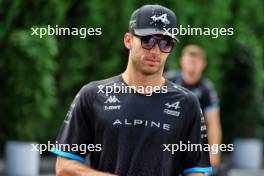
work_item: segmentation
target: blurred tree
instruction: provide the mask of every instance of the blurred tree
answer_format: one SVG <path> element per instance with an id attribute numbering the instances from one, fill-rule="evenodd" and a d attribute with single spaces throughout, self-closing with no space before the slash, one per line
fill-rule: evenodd
<path id="1" fill-rule="evenodd" d="M 260 29 L 264 27 L 264 22 L 263 18 L 264 13 L 263 9 L 264 5 L 263 1 L 254 0 L 249 2 L 245 0 L 237 1 L 233 0 L 230 6 L 230 10 L 234 18 L 230 19 L 228 23 L 234 26 L 235 32 L 233 39 L 228 42 L 228 47 L 223 56 L 222 63 L 223 76 L 221 82 L 224 86 L 222 86 L 222 102 L 223 106 L 222 110 L 225 140 L 230 142 L 234 137 L 257 137 L 264 140 L 264 133 L 263 129 L 264 125 L 264 113 L 263 109 L 264 105 L 264 66 L 263 51 L 264 47 L 263 38 L 263 30 Z"/>
<path id="2" fill-rule="evenodd" d="M 54 75 L 58 67 L 56 57 L 59 51 L 57 39 L 53 36 L 46 36 L 41 39 L 36 36 L 32 37 L 30 27 L 44 27 L 46 22 L 51 24 L 58 23 L 61 18 L 63 9 L 66 9 L 66 3 L 62 1 L 47 2 L 45 1 L 25 1 L 16 0 L 12 1 L 0 1 L 0 15 L 1 19 L 0 28 L 0 79 L 1 83 L 0 92 L 1 99 L 0 106 L 1 111 L 0 125 L 1 129 L 0 136 L 0 149 L 2 149 L 3 145 L 6 140 L 33 140 L 46 142 L 49 131 L 49 123 L 51 122 L 52 112 L 58 103 L 56 95 L 55 79 Z M 55 6 L 60 6 L 60 10 L 56 9 Z"/>
<path id="3" fill-rule="evenodd" d="M 255 88 L 254 71 L 253 58 L 252 54 L 251 49 L 245 46 L 237 45 L 238 46 L 233 45 L 231 49 L 237 52 L 230 53 L 230 55 L 226 55 L 225 58 L 231 58 L 222 63 L 222 69 L 224 70 L 222 83 L 225 85 L 229 85 L 222 88 L 222 94 L 225 95 L 222 99 L 223 105 L 223 116 L 227 119 L 223 120 L 224 122 L 224 127 L 230 130 L 224 130 L 225 140 L 229 141 L 235 138 L 240 137 L 253 137 L 253 134 L 256 127 L 254 123 L 254 113 L 252 113 L 254 100 L 254 92 Z"/>
<path id="4" fill-rule="evenodd" d="M 178 18 L 178 24 L 194 27 L 234 27 L 235 36 L 221 36 L 214 38 L 207 36 L 179 36 L 180 42 L 168 59 L 168 68 L 177 68 L 177 59 L 182 48 L 186 43 L 197 43 L 206 49 L 209 64 L 206 73 L 215 84 L 220 93 L 222 109 L 222 119 L 224 126 L 224 138 L 228 143 L 235 137 L 243 135 L 238 127 L 242 113 L 254 127 L 250 135 L 264 139 L 263 129 L 264 123 L 264 68 L 263 54 L 264 2 L 257 0 L 248 1 L 244 0 L 237 1 L 233 0 L 222 1 L 218 0 L 194 1 L 177 0 L 161 1 L 147 0 L 143 2 L 138 0 L 132 1 L 127 0 L 121 1 L 113 0 L 104 2 L 95 0 L 84 1 L 80 0 L 68 1 L 64 0 L 40 1 L 26 0 L 0 1 L 0 83 L 0 111 L 1 115 L 0 122 L 0 148 L 7 139 L 21 140 L 36 140 L 41 143 L 50 140 L 54 140 L 64 117 L 71 102 L 81 86 L 92 80 L 105 78 L 118 74 L 124 70 L 127 62 L 128 51 L 123 45 L 123 34 L 128 31 L 128 24 L 130 16 L 134 9 L 144 4 L 157 3 L 169 7 L 175 11 Z M 63 27 L 94 28 L 102 28 L 102 36 L 88 36 L 84 38 L 77 36 L 46 36 L 41 39 L 37 36 L 31 36 L 31 27 L 47 27 L 47 25 Z M 240 46 L 245 46 L 252 53 L 250 59 L 244 59 L 240 57 L 244 51 Z M 230 96 L 236 93 L 242 96 Z M 251 103 L 246 104 L 246 100 Z"/>

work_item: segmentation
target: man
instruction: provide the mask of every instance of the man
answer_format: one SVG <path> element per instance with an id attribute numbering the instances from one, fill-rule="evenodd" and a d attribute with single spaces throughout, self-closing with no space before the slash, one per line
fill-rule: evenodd
<path id="1" fill-rule="evenodd" d="M 208 138 L 208 142 L 211 146 L 214 144 L 220 145 L 222 136 L 220 117 L 219 109 L 218 98 L 217 94 L 211 82 L 207 79 L 202 77 L 202 74 L 207 65 L 205 53 L 201 47 L 192 44 L 187 46 L 183 49 L 182 54 L 180 59 L 181 73 L 177 74 L 176 72 L 172 71 L 167 72 L 165 77 L 170 80 L 190 90 L 198 97 L 202 110 L 204 114 L 207 128 Z M 214 168 L 218 168 L 220 161 L 220 153 L 214 153 L 210 152 L 210 160 L 211 164 Z"/>
<path id="2" fill-rule="evenodd" d="M 198 151 L 177 151 L 171 152 L 171 145 L 183 141 L 184 143 L 201 144 L 201 137 L 207 130 L 201 130 L 201 123 L 202 114 L 199 107 L 199 103 L 195 96 L 187 90 L 165 80 L 162 76 L 166 59 L 172 49 L 176 38 L 166 30 L 176 26 L 176 16 L 171 10 L 159 5 L 145 5 L 133 12 L 129 25 L 129 32 L 124 35 L 124 46 L 129 49 L 129 55 L 127 67 L 123 74 L 105 80 L 92 82 L 83 87 L 77 95 L 68 113 L 60 132 L 58 139 L 59 144 L 93 144 L 102 146 L 100 151 L 87 150 L 90 154 L 90 166 L 83 164 L 86 155 L 79 152 L 62 150 L 57 148 L 52 150 L 57 155 L 56 172 L 58 176 L 66 175 L 77 176 L 110 176 L 114 175 L 125 176 L 177 176 L 181 171 L 188 176 L 202 176 L 204 172 L 211 172 L 208 152 Z M 130 87 L 126 93 L 124 87 Z"/>

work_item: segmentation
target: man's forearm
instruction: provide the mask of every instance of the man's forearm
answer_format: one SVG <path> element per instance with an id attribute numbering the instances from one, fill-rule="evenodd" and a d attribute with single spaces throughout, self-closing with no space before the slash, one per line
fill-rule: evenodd
<path id="1" fill-rule="evenodd" d="M 215 109 L 205 113 L 205 117 L 207 129 L 208 137 L 208 143 L 211 145 L 216 144 L 220 145 L 222 140 L 222 133 L 220 117 L 219 110 L 217 109 Z"/>
<path id="2" fill-rule="evenodd" d="M 191 173 L 186 176 L 204 176 L 204 173 Z"/>
<path id="3" fill-rule="evenodd" d="M 221 153 L 220 155 L 219 147 L 221 144 L 221 130 L 217 129 L 214 130 L 214 129 L 209 128 L 207 133 L 211 135 L 208 135 L 208 142 L 210 146 L 218 145 L 217 150 L 218 151 L 214 151 L 210 152 L 210 162 L 213 167 L 216 168 L 219 166 L 221 158 Z"/>
<path id="4" fill-rule="evenodd" d="M 68 159 L 61 157 L 57 157 L 56 168 L 56 176 L 117 176 L 112 174 L 98 171 L 92 168 L 91 167 L 74 160 Z"/>
<path id="5" fill-rule="evenodd" d="M 209 145 L 212 146 L 217 144 L 218 145 L 217 150 L 222 140 L 222 132 L 220 118 L 219 110 L 217 109 L 215 109 L 205 113 L 206 125 L 207 125 L 208 141 Z M 213 153 L 210 153 L 210 159 L 211 165 L 215 168 L 217 168 L 219 166 L 221 158 L 220 155 L 220 151 L 213 151 Z"/>

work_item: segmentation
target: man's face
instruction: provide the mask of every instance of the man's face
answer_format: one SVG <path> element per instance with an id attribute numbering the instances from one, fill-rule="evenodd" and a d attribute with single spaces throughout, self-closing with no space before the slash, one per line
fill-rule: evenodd
<path id="1" fill-rule="evenodd" d="M 157 73 L 162 73 L 163 71 L 166 60 L 168 53 L 164 53 L 160 51 L 158 44 L 157 44 L 151 49 L 146 49 L 142 48 L 141 44 L 141 40 L 140 38 L 129 33 L 125 34 L 130 36 L 127 36 L 131 39 L 130 43 L 130 47 L 128 47 L 130 50 L 131 65 L 138 71 L 145 75 L 151 75 Z M 160 39 L 163 37 L 161 36 L 154 36 L 155 38 Z"/>
<path id="2" fill-rule="evenodd" d="M 186 53 L 182 55 L 180 64 L 181 64 L 182 71 L 190 75 L 201 75 L 204 69 L 206 64 L 204 59 L 201 55 L 193 53 Z"/>

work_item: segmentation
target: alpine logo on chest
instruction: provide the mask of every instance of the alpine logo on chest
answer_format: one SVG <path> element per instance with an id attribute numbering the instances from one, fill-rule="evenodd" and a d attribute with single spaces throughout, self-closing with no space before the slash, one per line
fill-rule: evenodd
<path id="1" fill-rule="evenodd" d="M 180 109 L 180 103 L 178 100 L 177 102 L 171 103 L 168 102 L 165 104 L 166 108 L 162 111 L 166 114 L 167 114 L 178 117 L 180 116 L 180 111 L 177 109 Z"/>
<path id="2" fill-rule="evenodd" d="M 114 126 L 133 127 L 138 126 L 143 127 L 156 128 L 168 131 L 170 131 L 170 124 L 164 123 L 157 121 L 147 120 L 143 120 L 143 118 L 134 119 L 122 118 L 119 118 L 115 119 L 112 125 Z"/>

